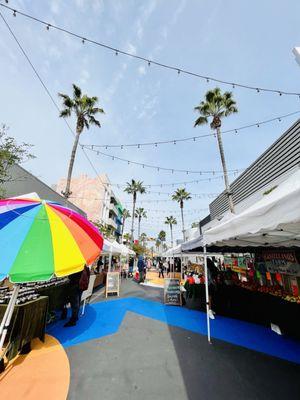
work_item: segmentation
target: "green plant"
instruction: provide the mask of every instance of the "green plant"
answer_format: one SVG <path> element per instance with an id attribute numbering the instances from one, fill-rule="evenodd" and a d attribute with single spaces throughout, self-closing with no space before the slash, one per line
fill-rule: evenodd
<path id="1" fill-rule="evenodd" d="M 26 143 L 18 144 L 12 136 L 8 136 L 8 132 L 9 128 L 3 123 L 0 127 L 0 197 L 2 197 L 6 194 L 2 185 L 12 180 L 12 177 L 10 173 L 10 168 L 15 164 L 22 163 L 35 157 L 30 151 L 32 145 Z"/>

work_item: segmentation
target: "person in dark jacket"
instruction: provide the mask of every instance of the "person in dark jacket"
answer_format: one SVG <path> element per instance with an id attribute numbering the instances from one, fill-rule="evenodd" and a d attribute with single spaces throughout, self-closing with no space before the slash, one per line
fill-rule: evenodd
<path id="1" fill-rule="evenodd" d="M 144 276 L 143 278 L 144 272 L 145 264 L 143 256 L 139 256 L 137 266 L 139 273 L 139 283 L 143 282 L 144 280 Z"/>
<path id="2" fill-rule="evenodd" d="M 160 259 L 159 264 L 159 279 L 161 276 L 164 280 L 164 268 L 163 263 Z"/>
<path id="3" fill-rule="evenodd" d="M 70 320 L 64 325 L 64 327 L 68 327 L 75 326 L 78 319 L 82 292 L 80 289 L 79 282 L 82 274 L 82 270 L 80 272 L 69 275 L 69 279 L 68 298 L 71 305 L 72 313 Z"/>

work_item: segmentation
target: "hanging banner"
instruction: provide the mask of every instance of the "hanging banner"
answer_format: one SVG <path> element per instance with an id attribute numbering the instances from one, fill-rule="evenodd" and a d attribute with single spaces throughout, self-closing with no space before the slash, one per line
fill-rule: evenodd
<path id="1" fill-rule="evenodd" d="M 295 251 L 280 251 L 272 250 L 270 251 L 263 251 L 262 256 L 265 262 L 266 270 L 272 273 L 288 274 L 289 275 L 300 276 L 300 266 L 299 262 L 296 257 Z"/>

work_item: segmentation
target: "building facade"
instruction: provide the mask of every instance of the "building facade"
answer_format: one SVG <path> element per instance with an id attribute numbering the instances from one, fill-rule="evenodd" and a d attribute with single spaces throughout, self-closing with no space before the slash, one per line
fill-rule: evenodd
<path id="1" fill-rule="evenodd" d="M 79 207 L 85 211 L 89 220 L 103 224 L 111 229 L 116 239 L 119 239 L 121 235 L 122 215 L 122 206 L 112 189 L 110 181 L 106 174 L 102 174 L 98 177 L 92 178 L 86 175 L 82 175 L 72 178 L 71 185 L 71 193 L 70 200 Z M 56 191 L 60 193 L 65 190 L 66 183 L 66 179 L 64 178 L 59 180 L 58 184 L 56 186 Z"/>

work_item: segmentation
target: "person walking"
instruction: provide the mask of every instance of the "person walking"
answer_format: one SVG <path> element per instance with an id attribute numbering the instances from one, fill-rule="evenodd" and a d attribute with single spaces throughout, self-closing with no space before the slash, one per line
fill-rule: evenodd
<path id="1" fill-rule="evenodd" d="M 134 258 L 131 256 L 129 259 L 129 264 L 128 277 L 132 278 L 133 276 L 134 262 Z"/>
<path id="2" fill-rule="evenodd" d="M 138 259 L 137 267 L 139 272 L 139 282 L 137 283 L 142 283 L 144 280 L 144 276 L 143 278 L 145 265 L 144 259 L 142 255 L 140 255 Z"/>
<path id="3" fill-rule="evenodd" d="M 159 278 L 161 278 L 161 276 L 164 280 L 164 268 L 163 263 L 160 259 L 159 264 Z"/>

